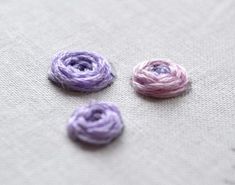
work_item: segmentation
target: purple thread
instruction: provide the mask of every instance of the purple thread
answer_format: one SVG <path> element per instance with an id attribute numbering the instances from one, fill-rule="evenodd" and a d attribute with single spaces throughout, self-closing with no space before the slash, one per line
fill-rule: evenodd
<path id="1" fill-rule="evenodd" d="M 114 139 L 118 137 L 122 133 L 124 126 L 122 120 L 121 115 L 118 109 L 115 105 L 111 103 L 97 102 L 93 102 L 89 104 L 89 105 L 77 108 L 72 115 L 69 120 L 68 127 L 67 126 L 68 134 L 72 140 L 79 140 L 90 144 L 101 145 L 110 143 Z"/>
<path id="2" fill-rule="evenodd" d="M 49 79 L 53 82 L 62 87 L 77 91 L 85 92 L 89 92 L 98 91 L 106 87 L 112 83 L 114 78 L 111 67 L 107 60 L 98 54 L 92 52 L 82 51 L 76 51 L 74 52 L 63 52 L 58 54 L 53 58 L 50 70 L 49 71 Z"/>
<path id="3" fill-rule="evenodd" d="M 164 65 L 154 65 L 152 70 L 155 72 L 160 75 L 161 74 L 165 74 L 170 73 L 170 68 L 168 66 Z"/>

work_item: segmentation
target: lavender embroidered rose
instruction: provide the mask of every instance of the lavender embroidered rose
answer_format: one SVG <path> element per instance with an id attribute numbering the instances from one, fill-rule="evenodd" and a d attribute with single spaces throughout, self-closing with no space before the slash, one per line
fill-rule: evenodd
<path id="1" fill-rule="evenodd" d="M 91 144 L 100 145 L 107 144 L 119 136 L 122 132 L 124 127 L 120 112 L 116 106 L 111 103 L 99 102 L 93 102 L 89 104 L 89 105 L 77 108 L 74 112 L 69 120 L 68 126 L 67 128 L 69 136 L 74 140 L 79 140 Z"/>
<path id="2" fill-rule="evenodd" d="M 114 74 L 113 73 L 110 65 L 106 59 L 98 54 L 93 52 L 81 51 L 76 51 L 72 52 L 63 52 L 58 54 L 53 58 L 49 72 L 49 79 L 58 85 L 63 87 L 69 89 L 77 91 L 88 92 L 98 91 L 106 87 L 112 83 L 114 78 Z"/>

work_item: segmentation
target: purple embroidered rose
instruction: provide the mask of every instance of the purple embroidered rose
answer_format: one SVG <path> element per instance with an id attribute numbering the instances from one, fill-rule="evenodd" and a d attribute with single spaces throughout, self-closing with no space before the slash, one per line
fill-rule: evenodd
<path id="1" fill-rule="evenodd" d="M 110 143 L 114 139 L 118 137 L 122 133 L 124 126 L 122 120 L 121 115 L 117 107 L 111 103 L 97 102 L 93 102 L 86 106 L 79 107 L 75 110 L 71 117 L 70 117 L 67 129 L 68 131 L 68 135 L 74 140 L 79 140 L 90 144 L 101 145 Z"/>
<path id="2" fill-rule="evenodd" d="M 82 51 L 76 51 L 72 52 L 63 52 L 58 54 L 53 58 L 50 70 L 49 71 L 49 79 L 58 85 L 72 90 L 84 92 L 89 92 L 98 91 L 106 87 L 112 83 L 114 78 L 111 67 L 107 60 L 98 54 L 92 52 Z"/>

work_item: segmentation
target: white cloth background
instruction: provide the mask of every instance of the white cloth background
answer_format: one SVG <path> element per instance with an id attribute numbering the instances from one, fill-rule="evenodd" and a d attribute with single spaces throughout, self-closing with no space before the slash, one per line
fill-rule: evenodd
<path id="1" fill-rule="evenodd" d="M 71 0 L 67 1 L 63 0 L 0 0 L 0 145 L 0 185 L 112 185 L 212 185 L 235 184 L 235 23 L 235 0 L 147 0 Z M 57 52 L 71 49 L 96 51 L 107 57 L 115 67 L 118 77 L 112 86 L 100 92 L 87 95 L 83 94 L 66 92 L 52 85 L 47 79 L 47 71 L 50 65 L 50 59 Z M 73 143 L 67 137 L 65 128 L 68 119 L 76 106 L 87 104 L 92 99 L 114 102 L 120 107 L 125 123 L 125 131 L 122 137 L 107 147 L 100 149 L 89 149 Z M 186 96 L 165 100 L 153 100 L 141 98 L 134 93 L 129 83 L 133 66 L 142 61 L 158 57 L 163 58 L 169 58 L 182 65 L 187 69 L 193 83 L 191 92 Z"/>

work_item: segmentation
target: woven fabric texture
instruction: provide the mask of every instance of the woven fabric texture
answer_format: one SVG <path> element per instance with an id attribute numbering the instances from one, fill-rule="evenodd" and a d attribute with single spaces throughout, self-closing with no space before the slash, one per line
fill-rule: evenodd
<path id="1" fill-rule="evenodd" d="M 225 185 L 235 185 L 235 43 L 235 0 L 222 1 L 216 0 L 97 0 L 33 0 L 0 0 L 0 104 L 0 185 L 110 185 Z M 55 53 L 69 50 L 85 50 L 97 52 L 106 57 L 112 64 L 116 72 L 117 78 L 111 86 L 96 93 L 87 94 L 65 91 L 49 82 L 47 78 L 47 73 Z M 92 100 L 115 102 L 122 114 L 125 127 L 123 135 L 110 145 L 100 149 L 87 147 L 75 144 L 67 137 L 66 126 L 70 116 L 76 107 L 88 104 Z M 136 94 L 130 84 L 133 67 L 140 62 L 155 58 L 169 58 L 186 68 L 192 82 L 192 89 L 190 93 L 182 97 L 164 100 L 158 100 L 142 97 Z"/>

